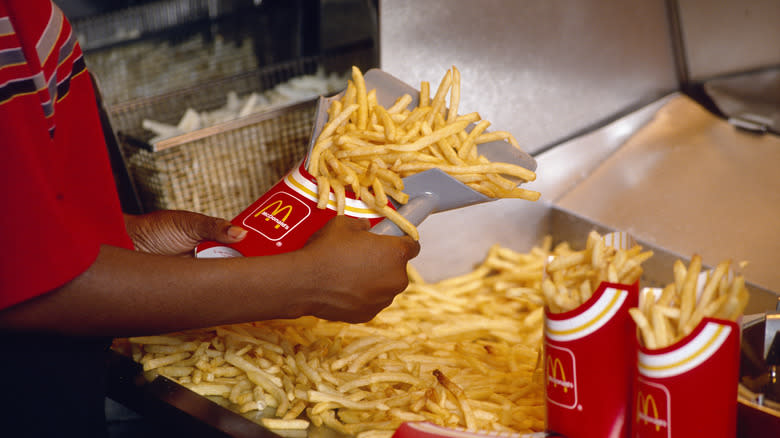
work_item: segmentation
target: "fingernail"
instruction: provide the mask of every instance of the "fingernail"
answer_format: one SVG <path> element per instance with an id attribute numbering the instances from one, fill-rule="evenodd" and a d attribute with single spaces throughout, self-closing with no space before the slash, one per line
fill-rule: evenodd
<path id="1" fill-rule="evenodd" d="M 242 239 L 247 234 L 247 230 L 237 226 L 232 226 L 228 229 L 227 233 L 230 238 L 235 239 Z"/>

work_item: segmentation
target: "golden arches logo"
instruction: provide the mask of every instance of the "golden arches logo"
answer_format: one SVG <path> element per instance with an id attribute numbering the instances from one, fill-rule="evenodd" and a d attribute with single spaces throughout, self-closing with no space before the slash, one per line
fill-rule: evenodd
<path id="1" fill-rule="evenodd" d="M 566 380 L 566 376 L 562 361 L 558 358 L 553 358 L 550 354 L 547 357 L 547 364 L 546 369 L 548 382 L 552 382 L 554 387 L 561 385 L 565 394 L 569 388 L 573 387 L 573 383 Z"/>
<path id="2" fill-rule="evenodd" d="M 282 200 L 277 200 L 264 207 L 253 216 L 256 217 L 263 215 L 266 221 L 272 220 L 277 224 L 273 227 L 276 229 L 283 227 L 286 229 L 290 227 L 285 223 L 289 217 L 293 210 L 291 205 L 284 205 Z M 278 217 L 283 211 L 284 213 L 280 220 Z M 268 210 L 273 207 L 269 214 Z"/>
<path id="3" fill-rule="evenodd" d="M 659 417 L 659 413 L 658 406 L 654 398 L 651 394 L 644 394 L 639 390 L 637 397 L 637 423 L 642 421 L 646 424 L 650 423 L 654 425 L 656 431 L 659 431 L 661 427 L 667 427 L 667 422 Z"/>

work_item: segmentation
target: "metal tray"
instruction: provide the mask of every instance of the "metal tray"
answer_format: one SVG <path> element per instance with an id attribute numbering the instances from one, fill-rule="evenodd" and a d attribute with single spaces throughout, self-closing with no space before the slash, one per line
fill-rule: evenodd
<path id="1" fill-rule="evenodd" d="M 629 155 L 631 167 L 623 159 L 631 149 L 648 145 L 669 144 L 672 150 L 687 140 L 700 147 L 709 140 L 717 143 L 737 141 L 737 146 L 761 150 L 770 155 L 780 153 L 780 140 L 772 137 L 754 138 L 743 132 L 736 132 L 726 121 L 713 119 L 699 113 L 700 107 L 687 97 L 674 93 L 626 115 L 599 129 L 558 146 L 536 157 L 538 164 L 537 181 L 527 187 L 541 192 L 544 198 L 537 202 L 503 200 L 432 215 L 420 227 L 422 252 L 413 263 L 426 280 L 433 281 L 468 271 L 484 257 L 490 245 L 497 243 L 524 252 L 549 234 L 555 242 L 566 241 L 581 247 L 589 231 L 629 231 L 644 248 L 653 250 L 655 254 L 644 266 L 643 287 L 664 284 L 672 280 L 672 263 L 678 259 L 688 262 L 692 246 L 680 245 L 669 229 L 677 224 L 693 224 L 708 227 L 714 232 L 706 236 L 722 245 L 717 249 L 738 258 L 745 252 L 754 260 L 769 261 L 778 253 L 756 253 L 741 240 L 738 246 L 717 232 L 721 226 L 715 216 L 679 215 L 661 222 L 665 227 L 649 232 L 642 225 L 654 216 L 662 216 L 665 209 L 644 202 L 645 193 L 633 186 L 614 184 L 604 187 L 597 184 L 606 175 L 622 171 L 625 177 L 640 179 L 653 177 L 651 163 L 657 163 L 658 155 Z M 178 422 L 200 425 L 203 436 L 277 436 L 261 426 L 163 378 L 148 382 L 143 378 L 139 365 L 127 358 L 114 355 L 112 364 L 111 397 L 146 416 L 170 423 L 174 411 Z M 777 276 L 762 277 L 760 271 L 745 270 L 752 301 L 745 313 L 758 313 L 774 310 L 777 299 Z M 745 163 L 746 157 L 738 154 L 729 158 L 729 174 L 705 173 L 713 180 L 735 184 L 746 182 L 733 177 L 755 169 L 748 164 L 764 168 L 772 163 Z M 579 201 L 590 199 L 596 204 L 615 200 L 618 195 L 633 195 L 635 202 L 625 207 L 623 215 L 598 214 Z M 692 191 L 672 190 L 667 199 L 675 205 L 701 198 L 707 191 L 706 184 Z M 760 190 L 754 195 L 772 198 L 780 192 L 763 180 L 752 182 Z M 719 193 L 720 201 L 734 208 L 741 208 L 739 191 Z M 741 225 L 755 228 L 755 211 L 741 215 Z M 767 240 L 777 228 L 769 229 L 764 226 L 752 231 Z M 716 251 L 702 251 L 705 262 L 713 263 L 721 253 Z M 704 118 L 704 122 L 692 126 L 685 123 L 686 116 L 697 115 Z M 307 436 L 323 436 L 336 433 L 328 430 L 312 430 Z M 677 174 L 668 182 L 672 187 L 683 188 Z M 671 168 L 684 173 L 684 161 Z M 762 149 L 765 140 L 775 151 Z M 775 176 L 769 183 L 778 184 L 780 177 Z M 721 134 L 725 137 L 711 137 L 705 133 Z M 769 157 L 748 155 L 762 161 Z M 648 137 L 658 142 L 647 142 Z"/>

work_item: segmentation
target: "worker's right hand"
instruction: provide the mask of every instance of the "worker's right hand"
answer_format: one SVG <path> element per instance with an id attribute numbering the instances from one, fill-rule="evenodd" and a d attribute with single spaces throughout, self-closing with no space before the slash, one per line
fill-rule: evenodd
<path id="1" fill-rule="evenodd" d="M 357 323 L 369 321 L 380 311 L 392 303 L 395 296 L 408 286 L 407 263 L 419 253 L 420 244 L 407 236 L 399 237 L 378 235 L 370 232 L 368 220 L 337 216 L 311 237 L 309 241 L 301 251 L 315 269 L 313 277 L 319 282 L 307 298 L 309 302 L 306 313 L 325 319 Z"/>

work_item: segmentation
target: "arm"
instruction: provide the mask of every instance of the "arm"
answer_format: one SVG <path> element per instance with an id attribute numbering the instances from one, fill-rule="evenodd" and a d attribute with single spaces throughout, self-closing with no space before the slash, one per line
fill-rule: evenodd
<path id="1" fill-rule="evenodd" d="M 376 235 L 367 231 L 367 222 L 339 216 L 331 221 L 301 250 L 274 256 L 206 260 L 131 251 L 109 246 L 102 246 L 97 259 L 89 269 L 64 286 L 34 299 L 0 312 L 0 328 L 45 331 L 73 334 L 120 336 L 158 333 L 223 324 L 311 315 L 327 319 L 354 322 L 366 321 L 392 302 L 394 296 L 405 288 L 408 282 L 405 269 L 407 261 L 418 253 L 419 245 L 411 239 Z M 226 233 L 230 227 L 223 222 L 200 229 L 202 233 Z M 139 236 L 133 236 L 138 248 Z"/>

